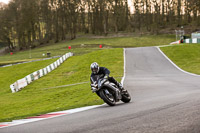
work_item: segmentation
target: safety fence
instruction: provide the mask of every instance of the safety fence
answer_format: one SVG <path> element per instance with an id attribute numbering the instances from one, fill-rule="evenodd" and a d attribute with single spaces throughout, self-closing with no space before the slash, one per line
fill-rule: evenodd
<path id="1" fill-rule="evenodd" d="M 185 43 L 200 43 L 200 38 L 195 38 L 191 39 L 186 39 L 182 42 Z"/>
<path id="2" fill-rule="evenodd" d="M 29 84 L 35 80 L 36 80 L 47 74 L 58 67 L 59 66 L 68 58 L 74 55 L 72 54 L 74 53 L 68 52 L 70 53 L 67 53 L 58 59 L 58 60 L 44 68 L 43 68 L 28 75 L 23 78 L 18 80 L 14 83 L 10 85 L 10 86 L 12 93 L 18 92 L 19 91 L 23 88 L 27 86 Z"/>

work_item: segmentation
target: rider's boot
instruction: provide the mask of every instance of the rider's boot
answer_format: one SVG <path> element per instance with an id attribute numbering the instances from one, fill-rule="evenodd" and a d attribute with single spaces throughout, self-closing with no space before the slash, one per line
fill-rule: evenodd
<path id="1" fill-rule="evenodd" d="M 122 92 L 126 92 L 126 91 L 122 85 L 122 84 L 118 82 L 117 87 L 118 85 L 118 87 Z"/>
<path id="2" fill-rule="evenodd" d="M 125 92 L 127 91 L 123 88 L 122 84 L 117 81 L 112 77 L 109 77 L 109 80 L 115 84 L 116 86 L 117 84 L 117 86 L 120 90 L 121 92 Z"/>

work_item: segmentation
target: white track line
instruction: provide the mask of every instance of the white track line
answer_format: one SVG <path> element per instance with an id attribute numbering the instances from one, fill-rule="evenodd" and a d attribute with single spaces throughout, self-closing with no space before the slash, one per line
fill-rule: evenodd
<path id="1" fill-rule="evenodd" d="M 11 126 L 22 125 L 22 124 L 34 122 L 42 120 L 49 119 L 61 116 L 68 115 L 70 114 L 79 112 L 84 111 L 91 109 L 93 109 L 104 105 L 104 104 L 102 105 L 97 105 L 84 107 L 73 109 L 62 111 L 57 112 L 53 112 L 39 116 L 31 117 L 26 119 L 16 120 L 11 121 L 13 122 L 8 122 L 0 123 L 0 129 L 3 128 L 9 127 Z M 49 117 L 44 117 L 47 116 Z"/>
<path id="2" fill-rule="evenodd" d="M 83 84 L 89 83 L 89 81 L 84 81 L 86 82 L 83 82 L 72 84 L 65 85 L 52 87 L 48 88 L 43 88 L 46 89 L 52 89 L 66 87 L 73 86 Z"/>
<path id="3" fill-rule="evenodd" d="M 172 64 L 179 70 L 187 74 L 194 76 L 196 76 L 200 77 L 200 75 L 199 75 L 185 71 L 180 68 L 173 62 L 160 50 L 160 46 L 156 46 L 156 47 L 163 56 Z M 163 47 L 162 45 L 161 47 Z"/>
<path id="4" fill-rule="evenodd" d="M 125 58 L 126 49 L 124 47 L 123 51 L 124 61 L 124 76 L 122 78 L 121 82 L 122 86 L 123 86 L 126 74 L 126 56 Z"/>

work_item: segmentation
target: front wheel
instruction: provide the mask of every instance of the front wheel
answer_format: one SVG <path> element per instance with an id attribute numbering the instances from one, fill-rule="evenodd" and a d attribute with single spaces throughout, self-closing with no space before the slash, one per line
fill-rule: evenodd
<path id="1" fill-rule="evenodd" d="M 123 95 L 122 93 L 122 97 L 121 102 L 122 100 L 125 104 L 126 103 L 130 102 L 131 98 L 131 97 L 128 91 L 126 91 L 126 93 L 125 91 Z"/>
<path id="2" fill-rule="evenodd" d="M 99 95 L 100 93 L 100 96 L 103 100 L 104 102 L 111 106 L 114 106 L 116 103 L 114 96 L 110 93 L 109 93 L 107 89 L 102 89 L 104 90 L 100 90 Z"/>

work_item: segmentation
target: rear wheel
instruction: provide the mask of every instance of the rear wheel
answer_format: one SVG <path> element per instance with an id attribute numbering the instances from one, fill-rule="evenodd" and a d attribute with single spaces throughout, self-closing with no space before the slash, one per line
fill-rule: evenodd
<path id="1" fill-rule="evenodd" d="M 123 95 L 122 93 L 122 97 L 121 102 L 122 100 L 125 104 L 126 103 L 130 102 L 131 98 L 129 92 L 127 90 L 126 93 L 125 91 Z"/>
<path id="2" fill-rule="evenodd" d="M 101 97 L 104 101 L 106 103 L 111 106 L 114 106 L 116 104 L 114 96 L 109 92 L 110 93 L 106 92 L 109 90 L 106 89 L 104 89 L 99 92 L 99 93 Z"/>

